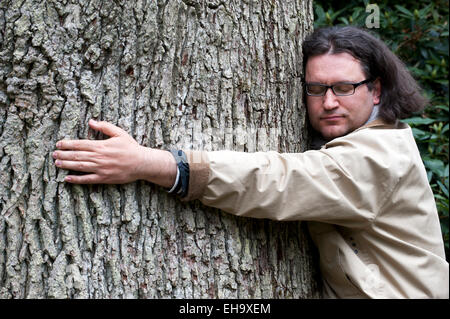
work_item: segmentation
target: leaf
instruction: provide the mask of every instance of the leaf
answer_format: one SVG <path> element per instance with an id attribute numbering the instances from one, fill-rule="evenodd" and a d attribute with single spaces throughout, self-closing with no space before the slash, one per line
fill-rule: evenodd
<path id="1" fill-rule="evenodd" d="M 445 166 L 443 162 L 441 160 L 437 159 L 427 159 L 425 160 L 424 161 L 425 167 L 426 167 L 434 173 L 440 177 L 445 175 Z"/>
<path id="2" fill-rule="evenodd" d="M 402 122 L 412 125 L 427 125 L 435 122 L 437 120 L 429 118 L 413 117 L 414 118 L 410 118 L 402 120 Z"/>
<path id="3" fill-rule="evenodd" d="M 342 9 L 337 11 L 331 14 L 331 20 L 334 21 L 342 12 L 346 10 L 346 8 L 344 8 Z"/>
<path id="4" fill-rule="evenodd" d="M 432 107 L 437 108 L 447 111 L 448 113 L 449 111 L 449 105 L 436 105 Z M 448 118 L 447 119 L 448 121 Z"/>
<path id="5" fill-rule="evenodd" d="M 315 7 L 315 12 L 318 16 L 319 19 L 325 19 L 325 12 L 321 5 L 316 4 Z"/>
<path id="6" fill-rule="evenodd" d="M 442 192 L 448 197 L 449 197 L 449 193 L 448 189 L 444 184 L 439 181 L 437 181 L 438 184 Z"/>
<path id="7" fill-rule="evenodd" d="M 347 18 L 343 17 L 339 17 L 338 20 L 342 22 L 342 23 L 346 25 L 350 25 L 350 24 Z"/>
<path id="8" fill-rule="evenodd" d="M 395 8 L 403 13 L 408 16 L 412 18 L 414 17 L 414 14 L 410 12 L 410 11 L 403 7 L 399 5 L 395 5 Z"/>
<path id="9" fill-rule="evenodd" d="M 423 140 L 428 139 L 431 134 L 431 133 L 418 129 L 413 127 L 412 130 L 414 138 L 419 140 Z"/>
<path id="10" fill-rule="evenodd" d="M 422 70 L 416 67 L 409 67 L 409 70 L 412 72 L 416 75 L 420 77 L 420 76 L 424 76 L 426 73 Z"/>
<path id="11" fill-rule="evenodd" d="M 421 18 L 425 18 L 426 16 L 432 8 L 432 4 L 429 4 L 429 5 L 420 10 L 419 11 L 419 15 Z"/>
<path id="12" fill-rule="evenodd" d="M 441 222 L 441 229 L 443 234 L 448 238 L 449 232 L 449 228 L 447 224 Z M 445 241 L 445 244 L 447 248 L 449 248 L 449 244 L 448 241 Z"/>
<path id="13" fill-rule="evenodd" d="M 439 84 L 448 86 L 449 82 L 448 80 L 436 80 L 435 82 L 439 83 Z"/>
<path id="14" fill-rule="evenodd" d="M 426 49 L 424 48 L 420 48 L 420 51 L 423 57 L 423 58 L 427 59 L 428 57 L 428 53 Z"/>

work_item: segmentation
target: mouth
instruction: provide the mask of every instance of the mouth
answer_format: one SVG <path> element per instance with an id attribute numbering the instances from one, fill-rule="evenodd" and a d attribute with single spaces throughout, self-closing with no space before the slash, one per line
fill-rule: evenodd
<path id="1" fill-rule="evenodd" d="M 326 121 L 336 121 L 341 119 L 345 117 L 342 115 L 330 115 L 328 116 L 324 116 L 320 118 L 321 120 Z"/>

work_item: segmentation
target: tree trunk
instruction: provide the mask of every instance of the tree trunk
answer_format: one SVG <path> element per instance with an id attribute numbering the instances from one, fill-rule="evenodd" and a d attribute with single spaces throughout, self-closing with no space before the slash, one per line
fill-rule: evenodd
<path id="1" fill-rule="evenodd" d="M 104 138 L 91 133 L 87 124 L 90 118 L 108 121 L 125 129 L 142 145 L 167 149 L 174 147 L 185 149 L 300 152 L 306 149 L 307 141 L 305 113 L 301 87 L 302 65 L 301 41 L 312 28 L 313 17 L 311 0 L 270 1 L 266 0 L 228 1 L 184 0 L 148 1 L 1 0 L 0 5 L 0 211 L 0 298 L 320 298 L 317 266 L 308 236 L 301 222 L 276 222 L 235 217 L 197 202 L 183 203 L 160 188 L 144 182 L 121 185 L 79 186 L 62 182 L 67 171 L 56 169 L 51 156 L 58 139 Z"/>

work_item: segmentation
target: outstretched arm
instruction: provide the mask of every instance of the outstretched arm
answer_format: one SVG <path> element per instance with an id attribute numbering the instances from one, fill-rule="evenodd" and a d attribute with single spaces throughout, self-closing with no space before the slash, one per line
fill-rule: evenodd
<path id="1" fill-rule="evenodd" d="M 69 175 L 64 179 L 68 182 L 79 184 L 120 184 L 132 182 L 141 179 L 166 187 L 170 187 L 174 184 L 177 172 L 177 168 L 175 160 L 170 152 L 145 147 L 140 145 L 124 130 L 110 123 L 90 120 L 88 125 L 93 129 L 111 137 L 105 140 L 60 140 L 55 146 L 59 149 L 53 153 L 56 167 L 64 169 L 89 173 L 85 175 Z"/>

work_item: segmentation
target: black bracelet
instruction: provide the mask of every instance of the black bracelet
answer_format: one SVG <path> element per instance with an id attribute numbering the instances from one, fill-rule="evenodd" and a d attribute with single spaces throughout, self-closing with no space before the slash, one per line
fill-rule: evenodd
<path id="1" fill-rule="evenodd" d="M 189 181 L 189 165 L 186 154 L 181 150 L 169 150 L 175 158 L 178 169 L 180 173 L 179 179 L 177 184 L 172 192 L 177 194 L 181 197 L 185 197 L 188 193 Z"/>

